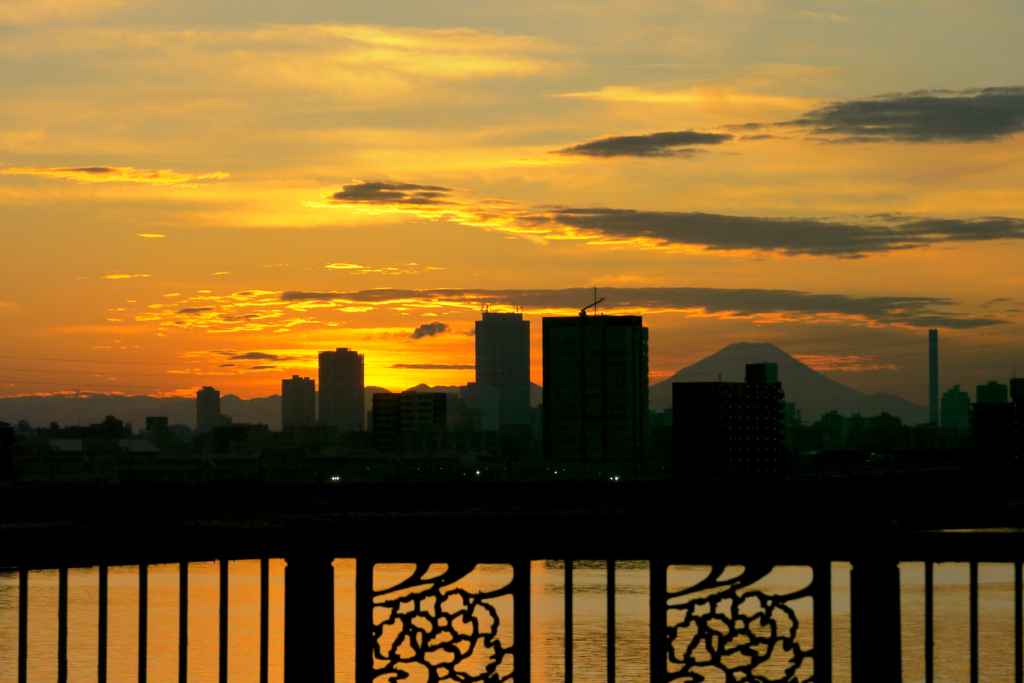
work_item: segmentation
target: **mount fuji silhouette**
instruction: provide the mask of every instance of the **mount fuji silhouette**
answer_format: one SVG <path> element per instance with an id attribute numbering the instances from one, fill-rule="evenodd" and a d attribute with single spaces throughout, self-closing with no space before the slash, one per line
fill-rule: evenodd
<path id="1" fill-rule="evenodd" d="M 650 409 L 658 412 L 672 406 L 672 383 L 679 382 L 744 381 L 746 363 L 772 362 L 778 364 L 778 374 L 787 402 L 794 402 L 805 423 L 817 421 L 824 413 L 834 410 L 843 415 L 859 414 L 865 417 L 877 415 L 883 412 L 899 417 L 905 424 L 914 425 L 927 422 L 929 409 L 894 395 L 885 393 L 866 394 L 846 386 L 819 373 L 770 343 L 735 343 L 679 371 L 664 381 L 651 385 L 649 389 Z"/>

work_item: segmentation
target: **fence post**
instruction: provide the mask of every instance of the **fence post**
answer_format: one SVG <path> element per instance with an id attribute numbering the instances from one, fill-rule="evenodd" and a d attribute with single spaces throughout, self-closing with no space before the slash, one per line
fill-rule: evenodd
<path id="1" fill-rule="evenodd" d="M 813 641 L 814 680 L 818 683 L 832 683 L 832 587 L 831 562 L 826 559 L 817 561 L 813 566 Z"/>
<path id="2" fill-rule="evenodd" d="M 899 571 L 897 562 L 890 558 L 873 556 L 863 557 L 854 560 L 851 575 L 851 638 L 853 683 L 901 683 L 901 652 Z"/>
<path id="3" fill-rule="evenodd" d="M 303 553 L 286 556 L 285 583 L 285 640 L 284 647 L 285 683 L 334 683 L 334 610 L 333 557 Z"/>

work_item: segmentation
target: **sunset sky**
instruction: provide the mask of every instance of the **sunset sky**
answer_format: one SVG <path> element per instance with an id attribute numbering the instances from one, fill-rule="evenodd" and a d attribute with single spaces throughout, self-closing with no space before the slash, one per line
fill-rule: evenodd
<path id="1" fill-rule="evenodd" d="M 348 346 L 366 354 L 366 383 L 397 390 L 419 383 L 455 385 L 473 381 L 473 322 L 484 304 L 498 311 L 520 305 L 533 324 L 534 381 L 540 383 L 540 318 L 573 314 L 599 289 L 604 312 L 641 314 L 650 330 L 652 383 L 732 342 L 770 342 L 847 385 L 927 403 L 927 328 L 940 328 L 942 390 L 1024 373 L 1024 5 L 1017 0 L 571 0 L 355 2 L 0 0 L 0 222 L 4 243 L 0 285 L 0 396 L 82 390 L 186 396 L 205 384 L 246 398 L 278 393 L 283 376 L 316 374 L 316 351 Z"/>

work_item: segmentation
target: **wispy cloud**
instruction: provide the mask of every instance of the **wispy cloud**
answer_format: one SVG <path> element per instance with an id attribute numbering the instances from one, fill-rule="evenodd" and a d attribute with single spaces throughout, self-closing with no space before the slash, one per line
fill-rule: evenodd
<path id="1" fill-rule="evenodd" d="M 852 355 L 823 355 L 793 354 L 795 358 L 815 370 L 822 371 L 838 371 L 859 372 L 873 370 L 899 370 L 898 366 L 890 363 L 884 363 L 875 358 Z"/>
<path id="2" fill-rule="evenodd" d="M 118 280 L 123 279 L 142 278 L 147 278 L 153 276 L 149 274 L 136 274 L 116 273 L 112 274 L 104 275 L 101 279 L 107 279 Z"/>
<path id="3" fill-rule="evenodd" d="M 142 238 L 163 238 L 167 236 L 162 234 L 148 233 L 136 233 L 136 236 Z"/>
<path id="4" fill-rule="evenodd" d="M 471 370 L 475 369 L 475 365 L 443 364 L 411 364 L 399 363 L 388 366 L 393 369 L 435 370 L 451 370 L 458 371 Z"/>
<path id="5" fill-rule="evenodd" d="M 975 242 L 1024 238 L 1024 219 L 1008 217 L 990 217 L 961 219 L 929 218 L 865 218 L 857 221 L 819 218 L 785 218 L 750 216 L 735 216 L 696 212 L 644 211 L 627 209 L 575 208 L 567 207 L 520 218 L 519 222 L 533 229 L 547 225 L 554 231 L 593 241 L 598 237 L 611 241 L 642 243 L 662 247 L 695 247 L 710 251 L 750 251 L 775 253 L 785 256 L 826 256 L 850 258 L 948 243 Z"/>
<path id="6" fill-rule="evenodd" d="M 179 173 L 168 169 L 160 170 L 137 169 L 130 167 L 89 166 L 85 167 L 14 167 L 0 170 L 0 175 L 32 175 L 51 178 L 68 179 L 83 183 L 126 182 L 159 185 L 194 186 L 197 181 L 222 179 L 228 177 L 229 174 L 222 172 L 199 174 Z M 140 237 L 163 237 L 163 235 L 139 234 Z"/>
<path id="7" fill-rule="evenodd" d="M 631 244 L 645 248 L 700 250 L 710 252 L 758 252 L 789 256 L 816 256 L 851 258 L 943 244 L 1024 239 L 1024 219 L 1001 216 L 954 218 L 905 216 L 898 214 L 840 218 L 740 216 L 695 212 L 556 206 L 529 210 L 511 202 L 503 204 L 476 202 L 458 195 L 466 191 L 440 186 L 413 185 L 388 181 L 349 185 L 339 192 L 326 194 L 324 202 L 308 202 L 310 206 L 345 208 L 360 211 L 404 213 L 511 233 L 537 240 L 578 240 L 591 244 Z"/>
<path id="8" fill-rule="evenodd" d="M 837 294 L 818 294 L 789 290 L 693 288 L 610 288 L 601 288 L 605 299 L 602 309 L 621 314 L 647 314 L 663 312 L 675 312 L 697 317 L 750 318 L 765 322 L 842 320 L 882 325 L 893 325 L 918 328 L 935 327 L 967 329 L 1003 324 L 1006 320 L 992 316 L 979 316 L 959 313 L 950 309 L 958 304 L 953 299 L 930 297 L 860 297 Z M 485 306 L 520 306 L 531 314 L 572 315 L 592 300 L 592 290 L 580 288 L 555 290 L 426 289 L 422 290 L 378 289 L 342 292 L 286 291 L 280 295 L 283 302 L 319 301 L 345 305 L 447 307 L 476 311 Z"/>
<path id="9" fill-rule="evenodd" d="M 833 136 L 837 140 L 847 142 L 973 142 L 996 140 L 1024 131 L 1024 86 L 970 89 L 961 91 L 943 90 L 927 90 L 883 95 L 869 99 L 840 101 L 809 111 L 799 118 L 773 125 L 804 128 L 816 135 Z"/>
<path id="10" fill-rule="evenodd" d="M 20 26 L 58 21 L 74 20 L 99 15 L 124 5 L 123 0 L 3 0 L 0 4 L 0 25 L 9 25 Z"/>
<path id="11" fill-rule="evenodd" d="M 416 263 L 408 263 L 398 267 L 386 266 L 388 267 L 371 267 L 354 264 L 344 263 L 333 263 L 323 266 L 328 270 L 340 270 L 352 275 L 369 275 L 373 274 L 388 275 L 415 275 L 426 271 L 437 270 L 443 270 L 443 268 L 435 267 L 423 267 Z"/>
<path id="12" fill-rule="evenodd" d="M 814 11 L 799 11 L 796 16 L 813 19 L 815 21 L 823 23 L 844 23 L 850 20 L 849 17 L 833 13 Z"/>
<path id="13" fill-rule="evenodd" d="M 698 145 L 718 145 L 733 139 L 733 134 L 708 133 L 693 131 L 676 131 L 627 136 L 607 136 L 555 150 L 549 153 L 570 156 L 613 157 L 679 157 L 692 156 L 696 151 L 691 146 Z"/>
<path id="14" fill-rule="evenodd" d="M 812 99 L 756 93 L 725 85 L 719 86 L 696 86 L 688 88 L 649 88 L 637 86 L 605 86 L 598 90 L 561 93 L 558 97 L 593 100 L 611 103 L 628 103 L 648 105 L 684 105 L 698 110 L 724 114 L 730 111 L 755 110 L 782 110 L 801 111 L 814 103 Z"/>
<path id="15" fill-rule="evenodd" d="M 288 357 L 270 353 L 260 352 L 246 352 L 248 353 L 233 355 L 229 356 L 229 360 L 260 360 L 277 361 L 292 360 L 292 357 Z"/>
<path id="16" fill-rule="evenodd" d="M 565 50 L 540 38 L 464 28 L 437 29 L 347 24 L 266 24 L 254 27 L 227 29 L 148 30 L 143 28 L 53 27 L 27 35 L 10 35 L 0 45 L 0 56 L 23 58 L 44 54 L 89 55 L 110 71 L 138 77 L 149 83 L 156 77 L 167 87 L 187 86 L 190 94 L 210 87 L 243 90 L 255 86 L 262 92 L 313 92 L 331 97 L 337 105 L 350 109 L 401 102 L 438 94 L 437 86 L 482 80 L 546 75 L 565 71 L 563 64 L 551 57 Z"/>
<path id="17" fill-rule="evenodd" d="M 388 181 L 356 181 L 351 184 L 344 185 L 342 190 L 325 195 L 329 201 L 341 204 L 375 204 L 425 206 L 450 205 L 455 203 L 451 198 L 456 189 L 447 187 Z M 340 264 L 344 266 L 352 264 Z"/>

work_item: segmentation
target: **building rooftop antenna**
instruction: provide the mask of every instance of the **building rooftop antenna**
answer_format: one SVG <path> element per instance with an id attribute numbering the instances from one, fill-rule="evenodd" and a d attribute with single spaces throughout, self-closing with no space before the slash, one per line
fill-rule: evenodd
<path id="1" fill-rule="evenodd" d="M 581 309 L 579 315 L 582 317 L 586 317 L 586 311 L 590 308 L 594 307 L 594 314 L 597 315 L 597 307 L 599 303 L 603 302 L 605 298 L 598 299 L 597 294 L 597 289 L 598 288 L 594 287 L 594 301 L 590 304 Z"/>

